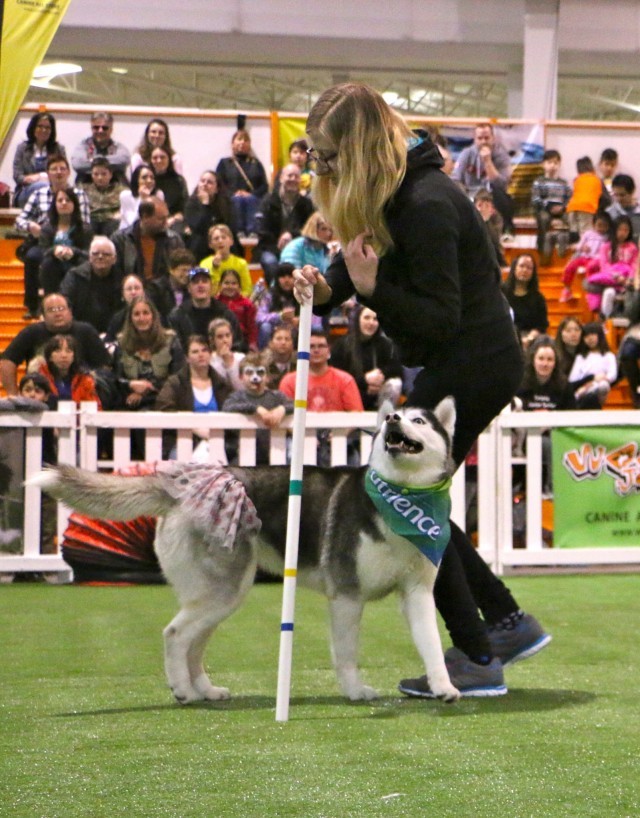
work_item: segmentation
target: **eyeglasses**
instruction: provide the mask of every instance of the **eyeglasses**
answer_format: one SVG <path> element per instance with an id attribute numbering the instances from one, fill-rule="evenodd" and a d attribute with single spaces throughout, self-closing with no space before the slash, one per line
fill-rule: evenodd
<path id="1" fill-rule="evenodd" d="M 67 306 L 55 306 L 51 307 L 44 308 L 44 312 L 49 313 L 58 313 L 63 312 L 68 310 L 70 308 Z"/>
<path id="2" fill-rule="evenodd" d="M 243 369 L 243 374 L 253 378 L 253 376 L 264 377 L 267 373 L 266 367 L 254 367 L 248 366 Z"/>
<path id="3" fill-rule="evenodd" d="M 111 126 L 109 125 L 93 125 L 91 130 L 98 131 L 103 131 L 105 132 L 110 130 Z"/>
<path id="4" fill-rule="evenodd" d="M 307 156 L 311 159 L 322 164 L 327 165 L 338 156 L 337 152 L 326 153 L 318 150 L 314 148 L 309 148 L 306 152 Z"/>

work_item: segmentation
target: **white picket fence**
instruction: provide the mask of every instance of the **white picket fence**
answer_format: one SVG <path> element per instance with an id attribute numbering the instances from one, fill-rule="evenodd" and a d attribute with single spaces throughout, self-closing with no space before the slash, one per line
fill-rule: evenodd
<path id="1" fill-rule="evenodd" d="M 504 413 L 480 436 L 478 446 L 477 487 L 478 547 L 481 555 L 499 574 L 515 567 L 535 566 L 640 565 L 640 547 L 619 547 L 606 543 L 597 548 L 569 549 L 547 548 L 542 536 L 542 432 L 556 426 L 637 426 L 638 412 L 608 412 Z M 99 412 L 94 404 L 84 404 L 78 409 L 72 404 L 61 404 L 59 411 L 39 414 L 3 414 L 0 418 L 0 429 L 22 430 L 25 438 L 24 474 L 27 479 L 42 466 L 42 430 L 48 428 L 57 430 L 59 463 L 75 463 L 91 470 L 125 467 L 131 462 L 130 429 L 144 430 L 146 463 L 162 460 L 162 432 L 170 429 L 177 433 L 177 460 L 190 460 L 193 450 L 193 429 L 209 429 L 208 460 L 214 463 L 224 462 L 224 431 L 234 429 L 239 431 L 239 459 L 242 466 L 253 466 L 256 458 L 255 434 L 258 427 L 251 419 L 237 414 L 223 413 L 208 414 L 137 412 Z M 59 581 L 70 580 L 70 570 L 60 556 L 40 554 L 40 490 L 27 486 L 24 495 L 23 545 L 21 554 L 0 554 L 0 579 L 8 580 L 17 572 L 40 572 Z M 355 429 L 360 429 L 360 456 L 362 464 L 368 460 L 376 420 L 375 413 L 308 413 L 304 463 L 309 466 L 316 462 L 318 429 L 331 429 L 331 465 L 346 465 L 349 434 Z M 513 464 L 523 463 L 526 476 L 526 543 L 524 548 L 515 548 L 513 536 Z M 468 499 L 465 478 L 469 476 L 463 466 L 455 476 L 453 486 L 453 517 L 464 529 Z M 271 465 L 286 464 L 288 419 L 280 429 L 271 431 Z M 512 431 L 518 427 L 527 431 L 527 457 L 518 461 L 512 457 Z M 113 429 L 113 460 L 99 459 L 98 437 L 100 429 Z M 58 504 L 58 541 L 66 528 L 69 510 Z"/>

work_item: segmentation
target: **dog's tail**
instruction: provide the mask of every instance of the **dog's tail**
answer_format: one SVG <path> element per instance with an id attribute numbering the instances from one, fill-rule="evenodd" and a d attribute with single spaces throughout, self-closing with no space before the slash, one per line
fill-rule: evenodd
<path id="1" fill-rule="evenodd" d="M 96 473 L 66 465 L 61 465 L 57 467 L 43 470 L 28 480 L 26 484 L 38 487 L 56 499 L 61 500 L 73 509 L 89 516 L 110 520 L 125 521 L 141 516 L 161 516 L 166 514 L 175 502 L 164 489 L 161 483 L 154 475 L 137 477 L 129 477 Z"/>

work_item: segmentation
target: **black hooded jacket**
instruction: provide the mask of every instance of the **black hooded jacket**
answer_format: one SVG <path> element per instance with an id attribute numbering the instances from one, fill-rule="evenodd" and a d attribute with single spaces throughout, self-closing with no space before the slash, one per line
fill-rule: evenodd
<path id="1" fill-rule="evenodd" d="M 479 213 L 464 191 L 441 171 L 442 159 L 437 148 L 424 132 L 418 132 L 423 141 L 409 151 L 406 175 L 395 196 L 386 208 L 385 215 L 394 245 L 380 260 L 375 290 L 369 298 L 359 296 L 359 300 L 375 311 L 385 332 L 398 345 L 403 364 L 430 367 L 451 366 L 452 362 L 490 355 L 514 347 L 514 331 L 509 309 L 500 289 L 500 271 L 493 248 Z M 354 289 L 340 253 L 329 267 L 326 277 L 333 291 L 330 304 L 314 308 L 321 315 L 353 295 Z"/>

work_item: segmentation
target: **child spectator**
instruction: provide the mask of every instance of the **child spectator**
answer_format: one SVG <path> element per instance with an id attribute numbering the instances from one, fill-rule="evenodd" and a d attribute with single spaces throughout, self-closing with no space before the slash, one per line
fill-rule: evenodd
<path id="1" fill-rule="evenodd" d="M 620 216 L 628 216 L 631 220 L 634 240 L 637 241 L 640 236 L 640 208 L 635 195 L 636 187 L 634 179 L 630 176 L 626 174 L 617 174 L 612 181 L 612 192 L 614 201 L 612 205 L 607 208 L 607 212 L 611 217 L 614 220 Z"/>
<path id="2" fill-rule="evenodd" d="M 170 289 L 173 296 L 173 306 L 180 306 L 185 299 L 188 298 L 188 289 L 189 271 L 196 266 L 196 261 L 193 253 L 185 248 L 176 248 L 169 253 L 169 279 Z"/>
<path id="3" fill-rule="evenodd" d="M 268 348 L 265 353 L 265 358 L 268 375 L 268 388 L 277 389 L 282 379 L 287 373 L 295 371 L 297 362 L 297 356 L 295 351 L 292 332 L 290 327 L 282 325 L 275 329 L 269 343 Z"/>
<path id="4" fill-rule="evenodd" d="M 221 277 L 217 299 L 234 313 L 243 336 L 244 342 L 243 346 L 244 350 L 256 351 L 258 347 L 258 333 L 256 321 L 257 307 L 252 301 L 241 294 L 240 275 L 234 270 L 226 270 Z"/>
<path id="5" fill-rule="evenodd" d="M 565 255 L 569 240 L 566 207 L 571 197 L 571 189 L 568 183 L 559 176 L 561 159 L 560 153 L 554 149 L 544 151 L 542 165 L 544 174 L 533 182 L 531 200 L 536 215 L 537 227 L 537 248 L 540 255 L 540 263 L 545 266 L 549 265 L 554 243 L 558 248 L 558 252 L 561 257 Z"/>
<path id="6" fill-rule="evenodd" d="M 240 377 L 239 365 L 245 356 L 242 352 L 233 351 L 233 329 L 229 321 L 224 318 L 216 318 L 209 324 L 208 335 L 211 352 L 210 363 L 214 370 L 229 384 L 232 389 L 238 389 L 242 387 L 242 381 Z"/>
<path id="7" fill-rule="evenodd" d="M 113 170 L 107 157 L 99 156 L 93 159 L 91 165 L 91 181 L 82 185 L 89 201 L 91 226 L 95 235 L 109 236 L 119 228 L 120 220 L 120 195 L 122 191 L 127 189 L 123 183 L 113 179 Z"/>
<path id="8" fill-rule="evenodd" d="M 594 214 L 598 211 L 599 202 L 603 189 L 603 184 L 595 173 L 592 160 L 586 156 L 577 160 L 577 169 L 578 175 L 573 184 L 573 192 L 566 208 L 570 233 L 569 239 L 573 242 L 578 241 L 580 236 L 591 227 Z"/>
<path id="9" fill-rule="evenodd" d="M 600 409 L 604 404 L 611 387 L 617 377 L 617 362 L 614 354 L 610 350 L 604 334 L 603 326 L 598 322 L 593 322 L 585 325 L 583 329 L 583 337 L 573 366 L 568 380 L 574 389 L 578 409 Z"/>
<path id="10" fill-rule="evenodd" d="M 213 254 L 203 259 L 199 266 L 206 268 L 211 273 L 212 289 L 212 295 L 216 295 L 222 274 L 228 270 L 235 270 L 240 279 L 242 296 L 249 297 L 253 289 L 253 285 L 247 262 L 242 258 L 231 253 L 234 240 L 233 233 L 227 225 L 217 224 L 210 228 L 208 233 L 210 250 L 213 250 Z"/>
<path id="11" fill-rule="evenodd" d="M 598 169 L 603 186 L 603 200 L 601 203 L 601 210 L 612 204 L 612 196 L 613 192 L 612 185 L 613 178 L 615 177 L 618 164 L 618 152 L 612 148 L 607 148 L 602 151 L 598 165 Z"/>
<path id="12" fill-rule="evenodd" d="M 496 253 L 497 260 L 501 267 L 507 266 L 507 262 L 502 251 L 501 238 L 503 231 L 503 221 L 502 217 L 498 212 L 495 207 L 492 193 L 485 189 L 481 189 L 474 195 L 474 204 L 481 215 L 486 227 L 493 246 Z"/>
<path id="13" fill-rule="evenodd" d="M 21 379 L 18 386 L 18 395 L 47 404 L 47 409 L 50 408 L 49 403 L 51 395 L 51 389 L 49 381 L 46 376 L 38 372 L 26 373 Z"/>
<path id="14" fill-rule="evenodd" d="M 588 306 L 593 311 L 601 310 L 606 319 L 612 312 L 616 294 L 624 293 L 625 289 L 630 285 L 636 273 L 638 265 L 638 245 L 633 241 L 631 220 L 626 216 L 621 216 L 614 221 L 610 242 L 602 243 L 597 261 L 591 262 L 587 269 L 586 296 Z M 606 292 L 607 298 L 603 298 Z"/>
<path id="15" fill-rule="evenodd" d="M 77 403 L 84 401 L 95 401 L 101 409 L 101 403 L 96 388 L 95 378 L 78 364 L 78 343 L 72 335 L 59 334 L 54 336 L 45 343 L 43 353 L 44 361 L 39 364 L 38 372 L 48 380 L 51 396 L 49 403 L 52 409 L 56 409 L 58 401 L 73 401 Z"/>
<path id="16" fill-rule="evenodd" d="M 260 353 L 251 353 L 240 363 L 240 373 L 243 385 L 241 389 L 235 391 L 228 397 L 223 406 L 223 411 L 234 412 L 255 416 L 256 420 L 264 427 L 257 430 L 256 437 L 256 461 L 258 465 L 269 464 L 270 438 L 270 429 L 279 427 L 286 414 L 293 414 L 293 401 L 281 392 L 267 388 L 268 374 L 264 358 Z M 237 433 L 228 440 L 227 452 L 231 463 L 237 459 Z"/>
<path id="17" fill-rule="evenodd" d="M 262 293 L 257 305 L 258 342 L 260 349 L 264 349 L 268 344 L 275 328 L 281 325 L 287 326 L 296 338 L 299 321 L 299 305 L 293 294 L 294 279 L 293 277 L 294 265 L 282 262 L 278 264 L 275 281 Z M 312 316 L 312 329 L 322 329 L 322 319 L 318 316 Z"/>
<path id="18" fill-rule="evenodd" d="M 613 223 L 609 214 L 603 211 L 598 211 L 593 218 L 593 228 L 584 232 L 571 259 L 565 268 L 562 280 L 564 286 L 559 298 L 560 304 L 576 299 L 571 290 L 571 286 L 577 273 L 585 273 L 588 266 L 599 258 L 599 252 L 604 243 L 611 240 L 611 234 Z"/>

